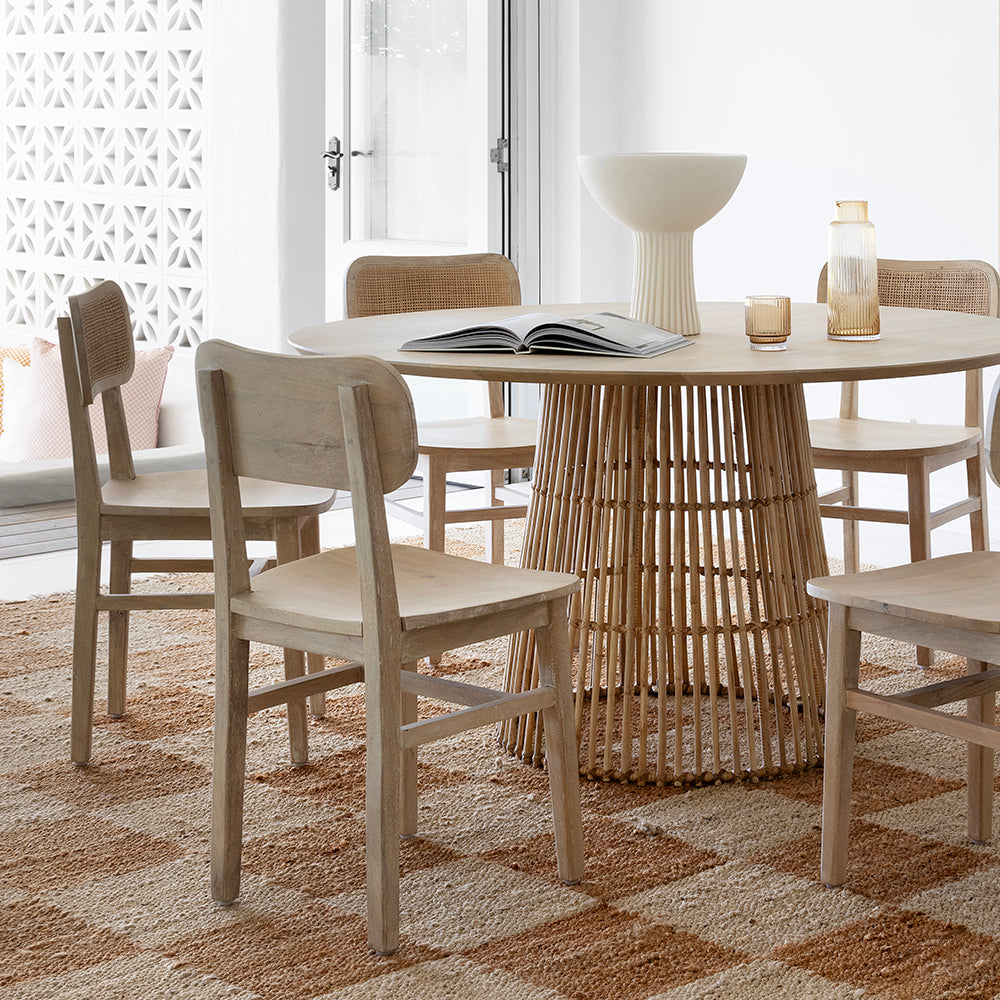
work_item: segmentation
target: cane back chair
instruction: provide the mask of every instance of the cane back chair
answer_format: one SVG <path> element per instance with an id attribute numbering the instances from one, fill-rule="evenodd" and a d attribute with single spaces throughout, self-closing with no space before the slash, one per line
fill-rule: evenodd
<path id="1" fill-rule="evenodd" d="M 108 714 L 115 719 L 125 714 L 129 612 L 141 610 L 212 608 L 212 593 L 131 593 L 132 574 L 154 572 L 206 572 L 212 569 L 211 560 L 133 557 L 134 541 L 208 540 L 210 536 L 208 485 L 204 469 L 135 475 L 120 388 L 133 376 L 134 344 L 128 307 L 120 286 L 108 280 L 68 300 L 70 316 L 58 319 L 59 346 L 68 407 L 77 510 L 77 573 L 74 625 L 71 760 L 81 766 L 91 759 L 99 613 L 108 611 Z M 329 490 L 306 486 L 278 487 L 262 480 L 243 483 L 245 533 L 252 539 L 275 541 L 279 563 L 319 550 L 318 515 L 330 507 L 335 495 Z M 88 407 L 101 397 L 107 433 L 110 480 L 101 485 Z M 304 765 L 308 758 L 305 702 L 297 702 L 288 710 L 292 762 Z M 100 593 L 102 551 L 104 542 L 110 542 L 109 593 Z M 303 655 L 293 650 L 286 652 L 286 676 L 295 676 L 304 672 Z M 319 659 L 310 663 L 310 669 L 323 669 Z"/>
<path id="2" fill-rule="evenodd" d="M 496 563 L 504 562 L 504 520 L 526 516 L 525 497 L 504 487 L 504 470 L 533 465 L 537 428 L 535 420 L 505 416 L 501 382 L 488 384 L 489 417 L 419 422 L 417 474 L 422 478 L 422 508 L 418 511 L 398 501 L 389 501 L 391 511 L 400 518 L 422 528 L 426 546 L 443 552 L 446 523 L 489 521 L 486 543 L 487 558 Z M 492 253 L 445 256 L 364 256 L 353 261 L 346 275 L 346 314 L 348 318 L 413 311 L 517 305 L 522 301 L 517 271 L 507 257 Z M 488 471 L 490 478 L 487 505 L 470 509 L 449 509 L 446 505 L 447 474 Z"/>
<path id="3" fill-rule="evenodd" d="M 926 560 L 931 554 L 930 533 L 934 528 L 968 514 L 973 550 L 986 549 L 987 529 L 983 487 L 982 418 L 982 372 L 976 369 L 966 373 L 964 426 L 937 425 L 865 419 L 859 416 L 858 383 L 843 383 L 839 417 L 809 421 L 814 467 L 842 471 L 842 486 L 819 497 L 822 515 L 843 519 L 845 567 L 848 573 L 858 572 L 860 558 L 858 524 L 861 520 L 909 525 L 910 561 Z M 981 261 L 911 261 L 878 259 L 879 304 L 966 312 L 991 316 L 1000 315 L 1000 286 L 995 268 Z M 860 472 L 906 475 L 908 499 L 906 511 L 868 507 L 859 504 L 858 488 Z M 969 497 L 937 510 L 931 508 L 930 473 L 958 462 L 965 462 Z M 827 269 L 824 265 L 818 282 L 817 301 L 827 301 Z M 917 650 L 918 664 L 930 665 L 934 651 L 922 646 Z"/>

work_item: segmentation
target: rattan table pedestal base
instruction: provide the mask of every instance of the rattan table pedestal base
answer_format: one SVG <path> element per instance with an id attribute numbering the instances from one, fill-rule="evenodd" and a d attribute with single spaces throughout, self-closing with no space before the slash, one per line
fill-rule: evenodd
<path id="1" fill-rule="evenodd" d="M 826 607 L 806 594 L 806 580 L 827 573 L 801 384 L 792 385 L 661 387 L 554 385 L 546 387 L 530 514 L 526 526 L 522 566 L 576 572 L 585 584 L 570 613 L 576 648 L 576 708 L 581 748 L 581 771 L 587 778 L 667 785 L 776 776 L 820 761 Z M 542 764 L 541 723 L 528 715 L 500 728 L 501 745 L 526 761 Z M 533 637 L 525 632 L 512 641 L 506 672 L 507 689 L 518 691 L 530 685 L 535 670 Z"/>

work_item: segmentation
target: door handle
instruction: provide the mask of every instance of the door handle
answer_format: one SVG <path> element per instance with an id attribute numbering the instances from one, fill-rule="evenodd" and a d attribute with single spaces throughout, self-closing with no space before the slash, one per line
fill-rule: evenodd
<path id="1" fill-rule="evenodd" d="M 341 150 L 341 140 L 335 136 L 329 139 L 327 149 L 322 155 L 325 160 L 328 171 L 328 185 L 331 190 L 339 190 L 341 182 L 341 161 L 343 157 Z"/>

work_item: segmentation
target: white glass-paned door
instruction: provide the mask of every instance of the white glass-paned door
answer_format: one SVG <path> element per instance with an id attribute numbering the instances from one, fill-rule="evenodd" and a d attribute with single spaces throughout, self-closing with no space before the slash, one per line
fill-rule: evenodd
<path id="1" fill-rule="evenodd" d="M 328 136 L 341 139 L 341 189 L 327 192 L 328 315 L 333 319 L 342 313 L 342 277 L 351 259 L 370 253 L 414 254 L 455 253 L 506 249 L 503 227 L 507 177 L 489 157 L 507 128 L 503 118 L 505 0 L 343 0 L 328 9 Z"/>
<path id="2" fill-rule="evenodd" d="M 485 54 L 486 4 L 455 0 L 351 0 L 350 50 L 351 180 L 350 239 L 364 241 L 409 241 L 466 247 L 483 241 L 489 146 L 488 80 L 482 64 Z M 474 150 L 476 163 L 469 162 Z"/>
<path id="3" fill-rule="evenodd" d="M 510 104 L 505 89 L 510 27 L 508 0 L 329 0 L 327 22 L 327 136 L 340 138 L 340 189 L 327 191 L 327 316 L 332 319 L 343 315 L 345 271 L 353 259 L 368 254 L 423 255 L 506 250 L 509 242 L 502 229 L 508 217 L 509 171 L 499 172 L 490 152 L 508 132 L 504 111 Z M 485 383 L 444 379 L 407 378 L 420 419 L 445 419 L 486 412 Z"/>

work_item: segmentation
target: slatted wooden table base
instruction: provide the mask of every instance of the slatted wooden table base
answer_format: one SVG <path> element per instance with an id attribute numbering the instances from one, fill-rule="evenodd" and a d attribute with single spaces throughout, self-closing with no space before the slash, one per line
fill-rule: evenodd
<path id="1" fill-rule="evenodd" d="M 524 566 L 577 572 L 585 587 L 571 614 L 577 644 L 576 709 L 581 741 L 581 770 L 588 778 L 658 784 L 692 783 L 774 775 L 816 764 L 821 756 L 820 715 L 823 693 L 825 606 L 806 595 L 806 580 L 827 573 L 801 385 L 659 387 L 555 385 L 546 388 L 532 500 L 522 558 Z M 531 715 L 507 724 L 500 734 L 505 748 L 526 760 L 542 763 L 541 722 Z M 533 639 L 526 632 L 512 643 L 505 684 L 511 691 L 529 687 L 535 671 Z"/>
<path id="2" fill-rule="evenodd" d="M 301 351 L 341 355 L 375 354 L 407 374 L 539 383 L 547 387 L 523 564 L 579 572 L 585 580 L 584 597 L 574 611 L 579 643 L 576 690 L 583 772 L 598 779 L 681 784 L 780 773 L 819 761 L 824 611 L 804 591 L 808 577 L 827 573 L 802 399 L 804 383 L 911 376 L 974 369 L 1000 363 L 1000 320 L 956 312 L 894 307 L 881 308 L 882 341 L 857 344 L 829 341 L 825 305 L 794 303 L 790 345 L 786 352 L 764 353 L 747 349 L 743 303 L 698 303 L 703 331 L 690 347 L 649 359 L 567 355 L 399 351 L 399 345 L 413 338 L 538 310 L 568 316 L 629 309 L 625 303 L 568 303 L 487 310 L 442 310 L 337 322 L 297 331 L 290 340 Z M 541 762 L 542 744 L 536 721 L 530 717 L 502 731 L 503 744 L 526 760 Z M 520 691 L 535 667 L 529 636 L 511 646 L 507 686 Z"/>

